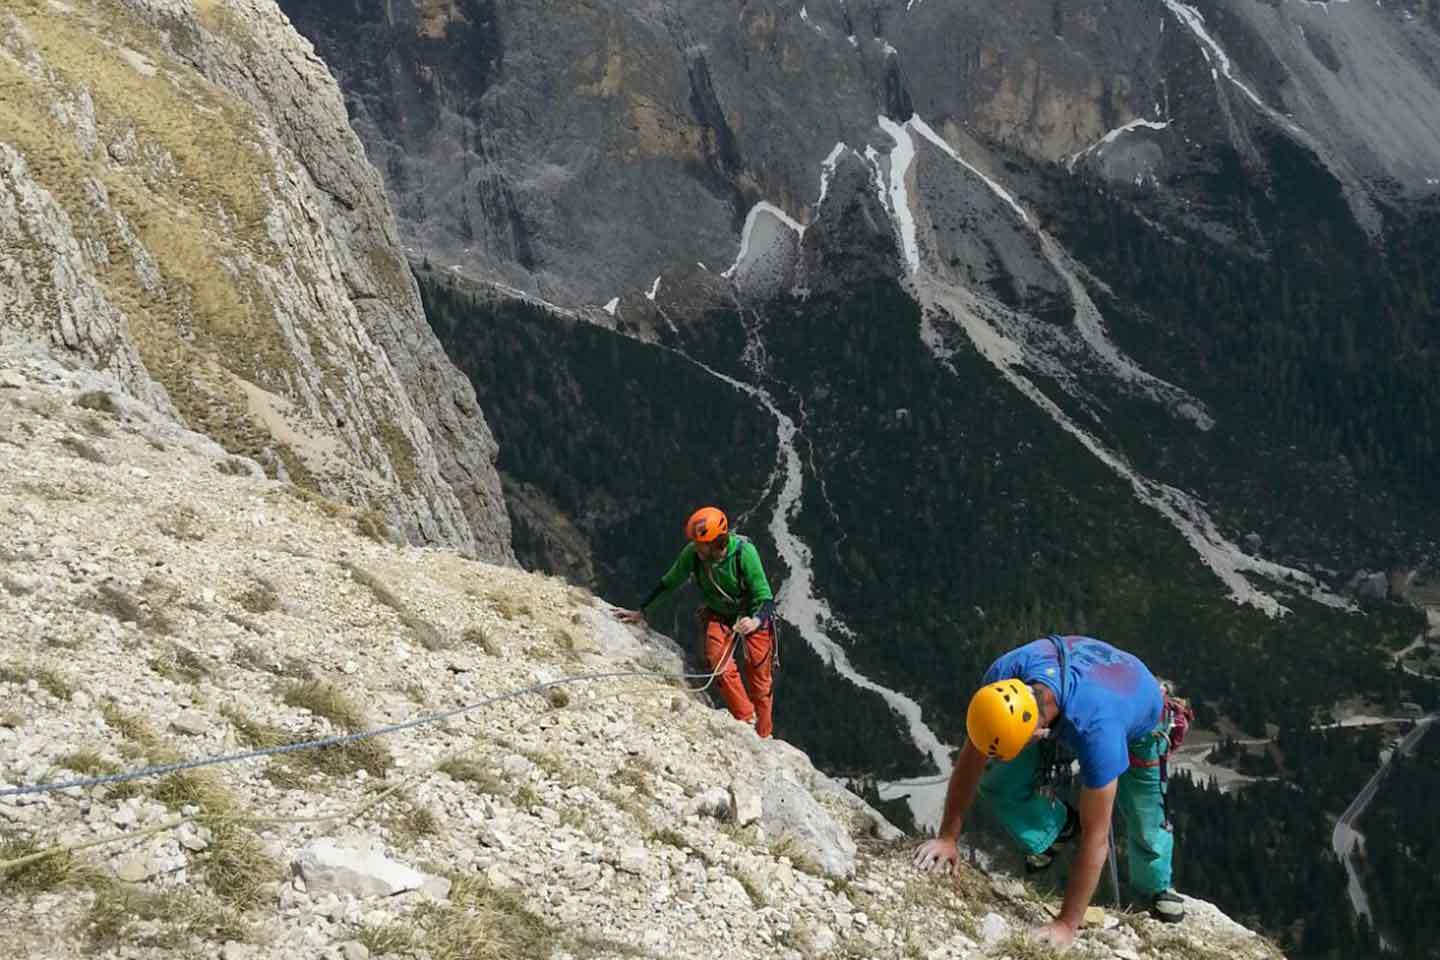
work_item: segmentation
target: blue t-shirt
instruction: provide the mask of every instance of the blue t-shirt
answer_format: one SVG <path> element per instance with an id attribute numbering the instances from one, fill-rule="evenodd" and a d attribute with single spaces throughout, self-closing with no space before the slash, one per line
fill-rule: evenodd
<path id="1" fill-rule="evenodd" d="M 982 680 L 982 685 L 1005 679 L 1017 679 L 1027 684 L 1038 682 L 1053 690 L 1061 714 L 1057 721 L 1059 737 L 1075 754 L 1080 763 L 1082 786 L 1093 789 L 1105 786 L 1129 769 L 1129 745 L 1153 732 L 1159 723 L 1163 697 L 1158 681 L 1138 658 L 1099 640 L 1078 636 L 1058 637 L 1065 646 L 1066 676 L 1062 685 L 1056 643 L 1048 638 L 1037 640 L 1004 654 L 992 664 Z"/>

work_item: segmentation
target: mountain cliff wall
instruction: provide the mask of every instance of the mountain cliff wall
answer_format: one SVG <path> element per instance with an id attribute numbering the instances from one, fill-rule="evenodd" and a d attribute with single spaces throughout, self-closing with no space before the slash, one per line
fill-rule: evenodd
<path id="1" fill-rule="evenodd" d="M 425 321 L 379 176 L 365 161 L 332 78 L 271 2 L 190 3 L 12 3 L 0 17 L 0 335 L 62 347 L 78 361 L 114 373 L 129 392 L 276 474 L 380 513 L 406 540 L 446 544 L 495 561 L 512 559 L 508 519 L 494 466 L 496 446 L 468 382 L 449 365 Z"/>

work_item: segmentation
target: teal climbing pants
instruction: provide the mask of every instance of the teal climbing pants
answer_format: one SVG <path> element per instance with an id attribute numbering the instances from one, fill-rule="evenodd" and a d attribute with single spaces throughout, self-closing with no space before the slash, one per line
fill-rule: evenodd
<path id="1" fill-rule="evenodd" d="M 1130 886 L 1136 896 L 1147 898 L 1171 887 L 1173 837 L 1165 812 L 1164 791 L 1157 762 L 1167 744 L 1162 736 L 1152 735 L 1130 744 L 1132 763 L 1117 783 L 1116 807 L 1125 824 Z M 1040 751 L 1032 744 L 1010 762 L 990 761 L 978 787 L 981 802 L 1027 854 L 1041 853 L 1056 841 L 1067 816 L 1062 802 L 1035 788 Z"/>

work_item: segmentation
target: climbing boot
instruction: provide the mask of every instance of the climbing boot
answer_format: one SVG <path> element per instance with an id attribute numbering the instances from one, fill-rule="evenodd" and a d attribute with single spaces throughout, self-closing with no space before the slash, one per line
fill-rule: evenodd
<path id="1" fill-rule="evenodd" d="M 1063 847 L 1078 834 L 1080 825 L 1078 813 L 1069 803 L 1065 803 L 1066 811 L 1066 821 L 1056 839 L 1046 850 L 1026 856 L 1024 866 L 1026 874 L 1034 874 L 1044 871 L 1051 866 Z"/>
<path id="2" fill-rule="evenodd" d="M 1168 923 L 1177 923 L 1184 919 L 1185 911 L 1184 902 L 1180 895 L 1172 888 L 1160 892 L 1153 897 L 1151 907 L 1151 913 L 1158 920 Z"/>

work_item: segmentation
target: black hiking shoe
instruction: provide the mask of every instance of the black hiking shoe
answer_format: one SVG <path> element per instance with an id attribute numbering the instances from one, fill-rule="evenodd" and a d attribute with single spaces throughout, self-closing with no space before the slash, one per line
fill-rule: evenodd
<path id="1" fill-rule="evenodd" d="M 1041 872 L 1049 868 L 1058 856 L 1064 846 L 1078 834 L 1080 825 L 1077 810 L 1066 802 L 1066 821 L 1056 839 L 1047 849 L 1039 853 L 1030 854 L 1025 857 L 1024 866 L 1025 874 L 1033 874 Z"/>
<path id="2" fill-rule="evenodd" d="M 1179 894 L 1171 888 L 1160 892 L 1153 897 L 1151 907 L 1151 913 L 1156 919 L 1166 923 L 1177 923 L 1183 920 L 1185 915 L 1185 908 L 1183 900 Z"/>

